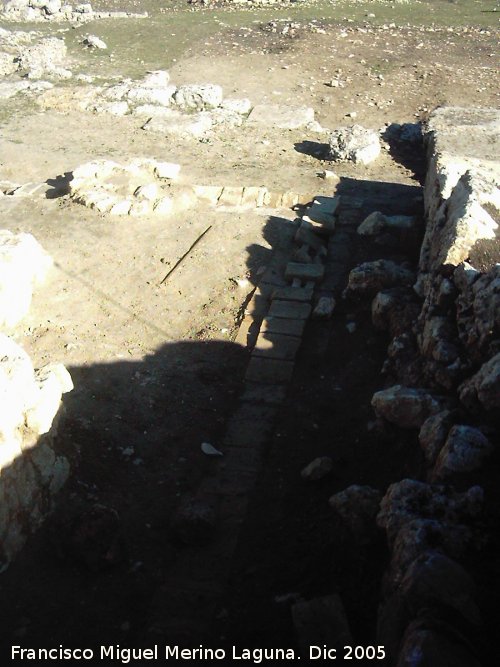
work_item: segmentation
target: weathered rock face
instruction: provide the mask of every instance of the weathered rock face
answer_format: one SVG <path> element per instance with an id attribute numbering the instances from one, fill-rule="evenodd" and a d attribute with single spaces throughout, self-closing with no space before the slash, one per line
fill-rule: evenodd
<path id="1" fill-rule="evenodd" d="M 459 389 L 460 400 L 468 409 L 473 410 L 480 406 L 487 410 L 497 410 L 500 406 L 500 352 L 484 364 L 476 374 L 463 383 Z"/>
<path id="2" fill-rule="evenodd" d="M 384 232 L 391 231 L 413 231 L 417 229 L 419 225 L 418 219 L 414 216 L 397 215 L 387 216 L 378 211 L 374 211 L 363 221 L 357 229 L 357 234 L 364 236 L 375 236 Z"/>
<path id="3" fill-rule="evenodd" d="M 30 532 L 38 526 L 52 503 L 52 498 L 65 482 L 69 472 L 68 460 L 54 453 L 53 440 L 57 425 L 54 421 L 60 410 L 62 393 L 70 391 L 73 386 L 69 374 L 61 364 L 47 366 L 35 372 L 29 357 L 17 344 L 5 335 L 0 334 L 0 555 L 0 569 L 5 568 L 22 546 Z"/>
<path id="4" fill-rule="evenodd" d="M 48 37 L 41 40 L 35 44 L 23 50 L 19 59 L 19 70 L 23 73 L 27 73 L 28 78 L 33 79 L 38 79 L 47 74 L 63 78 L 67 78 L 71 77 L 71 72 L 64 68 L 67 57 L 67 49 L 64 40 L 56 37 Z"/>
<path id="5" fill-rule="evenodd" d="M 442 401 L 432 396 L 428 391 L 424 389 L 405 387 L 401 385 L 396 385 L 387 389 L 375 393 L 372 399 L 372 405 L 377 414 L 388 421 L 403 428 L 420 428 L 427 418 L 431 415 L 439 411 L 442 406 Z"/>
<path id="6" fill-rule="evenodd" d="M 379 137 L 377 132 L 366 129 L 359 125 L 339 128 L 332 133 L 329 138 L 329 158 L 334 161 L 347 162 L 352 162 L 362 164 L 368 164 L 374 161 L 379 155 L 381 150 Z"/>
<path id="7" fill-rule="evenodd" d="M 387 288 L 404 285 L 410 286 L 414 283 L 415 279 L 414 273 L 408 269 L 390 260 L 377 260 L 370 262 L 366 262 L 356 267 L 350 272 L 348 281 L 347 292 L 351 294 L 368 295 L 372 295 L 381 290 Z"/>
<path id="8" fill-rule="evenodd" d="M 418 316 L 421 306 L 412 288 L 398 287 L 383 290 L 377 294 L 372 303 L 372 320 L 373 324 L 377 329 L 389 331 L 392 336 L 398 336 L 406 332 L 411 331 L 413 324 Z"/>
<path id="9" fill-rule="evenodd" d="M 0 328 L 11 327 L 17 324 L 28 312 L 34 287 L 43 283 L 53 262 L 51 257 L 46 253 L 32 235 L 23 233 L 19 234 L 14 234 L 7 230 L 0 230 Z"/>
<path id="10" fill-rule="evenodd" d="M 213 84 L 192 84 L 180 86 L 176 91 L 174 97 L 174 101 L 176 105 L 183 109 L 195 109 L 200 111 L 206 109 L 210 109 L 218 107 L 221 103 L 223 98 L 223 92 L 220 86 Z"/>
<path id="11" fill-rule="evenodd" d="M 431 480 L 443 480 L 449 478 L 455 474 L 469 472 L 480 468 L 484 462 L 493 452 L 493 446 L 482 432 L 477 428 L 461 425 L 455 425 L 451 429 L 444 445 L 440 452 L 431 475 Z"/>
<path id="12" fill-rule="evenodd" d="M 480 620 L 471 579 L 458 563 L 471 551 L 483 548 L 486 539 L 478 521 L 483 499 L 481 487 L 473 486 L 465 493 L 454 492 L 453 487 L 436 484 L 462 482 L 482 467 L 493 452 L 500 404 L 500 259 L 499 228 L 500 192 L 497 187 L 500 165 L 496 152 L 500 115 L 496 110 L 439 109 L 430 118 L 426 139 L 430 155 L 425 191 L 426 229 L 421 251 L 418 277 L 414 289 L 424 300 L 419 314 L 407 308 L 412 305 L 410 290 L 381 290 L 372 305 L 373 324 L 396 335 L 389 346 L 383 371 L 412 388 L 399 385 L 373 395 L 373 405 L 378 415 L 401 427 L 420 427 L 419 441 L 424 453 L 429 484 L 408 479 L 390 486 L 382 501 L 376 523 L 386 530 L 391 559 L 384 578 L 383 597 L 379 613 L 378 642 L 385 645 L 392 665 L 475 665 L 475 659 L 457 639 L 470 630 L 473 646 Z M 359 231 L 383 235 L 387 222 L 376 214 L 365 221 Z M 398 315 L 409 311 L 406 332 L 397 329 Z"/>
<path id="13" fill-rule="evenodd" d="M 441 271 L 449 267 L 456 267 L 468 258 L 476 242 L 482 239 L 494 239 L 499 226 L 488 211 L 488 205 L 500 210 L 500 190 L 484 179 L 468 171 L 459 180 L 453 189 L 449 198 L 444 201 L 436 211 L 432 226 L 428 227 L 422 248 L 420 260 L 420 270 L 426 272 Z"/>
<path id="14" fill-rule="evenodd" d="M 456 278 L 454 273 L 454 279 L 460 292 L 456 304 L 456 316 L 458 335 L 467 352 L 468 357 L 475 363 L 485 362 L 500 351 L 500 264 L 498 264 L 482 275 L 478 273 L 474 275 L 464 276 L 466 269 L 461 269 Z"/>
<path id="15" fill-rule="evenodd" d="M 310 107 L 292 107 L 285 105 L 271 105 L 264 104 L 260 105 L 256 105 L 251 112 L 247 120 L 251 124 L 268 127 L 275 127 L 281 129 L 296 129 L 306 127 L 314 121 L 314 110 Z"/>
<path id="16" fill-rule="evenodd" d="M 400 530 L 413 519 L 437 519 L 446 524 L 470 524 L 481 512 L 483 501 L 483 492 L 481 488 L 476 486 L 463 493 L 456 492 L 452 488 L 441 485 L 434 485 L 410 479 L 405 479 L 390 486 L 381 502 L 380 511 L 377 517 L 377 524 L 386 531 L 389 544 L 392 547 Z"/>
<path id="17" fill-rule="evenodd" d="M 454 415 L 452 411 L 448 410 L 444 410 L 429 417 L 423 424 L 419 433 L 419 442 L 424 452 L 426 461 L 430 466 L 434 464 L 445 442 L 454 420 Z"/>

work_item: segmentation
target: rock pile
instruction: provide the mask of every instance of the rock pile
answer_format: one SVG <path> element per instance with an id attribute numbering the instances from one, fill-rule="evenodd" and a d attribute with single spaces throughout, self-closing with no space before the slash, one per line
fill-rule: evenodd
<path id="1" fill-rule="evenodd" d="M 444 664 L 453 656 L 453 665 L 479 665 L 473 650 L 481 620 L 475 598 L 475 586 L 462 564 L 471 552 L 484 546 L 480 517 L 484 501 L 482 488 L 470 485 L 495 451 L 499 424 L 500 390 L 500 240 L 499 228 L 500 192 L 497 187 L 500 165 L 494 151 L 500 126 L 500 115 L 492 110 L 442 109 L 431 115 L 424 138 L 428 151 L 429 168 L 424 193 L 426 219 L 417 275 L 407 265 L 382 259 L 357 266 L 350 273 L 346 297 L 372 297 L 373 325 L 393 335 L 384 367 L 388 387 L 375 393 L 371 403 L 380 421 L 394 429 L 413 429 L 418 436 L 424 459 L 423 474 L 427 481 L 406 479 L 390 486 L 380 504 L 376 524 L 386 532 L 391 558 L 384 580 L 378 623 L 378 643 L 386 647 L 391 664 L 408 665 L 417 657 L 428 664 Z M 392 218 L 375 211 L 359 226 L 358 233 L 375 241 L 389 234 L 418 233 L 418 221 L 399 216 Z M 364 505 L 355 486 L 331 498 L 331 505 L 362 537 L 369 534 L 369 514 L 362 514 L 364 524 L 356 521 Z M 469 491 L 457 492 L 452 485 L 459 485 Z"/>
<path id="2" fill-rule="evenodd" d="M 364 164 L 368 164 L 372 162 L 379 156 L 381 149 L 379 137 L 377 132 L 366 129 L 359 125 L 354 125 L 340 128 L 331 133 L 329 140 L 329 158 L 334 161 L 339 162 L 351 161 L 355 163 Z"/>
<path id="3" fill-rule="evenodd" d="M 4 569 L 23 545 L 29 533 L 39 525 L 52 504 L 52 499 L 65 482 L 69 472 L 69 465 L 65 457 L 55 455 L 53 443 L 57 425 L 56 418 L 60 412 L 62 394 L 74 388 L 69 374 L 61 364 L 51 364 L 36 371 L 24 350 L 5 334 L 0 334 L 0 571 Z M 14 234 L 4 229 L 0 234 L 0 329 L 9 329 L 18 323 L 27 313 L 30 305 L 33 287 L 42 283 L 53 261 L 30 234 Z"/>
<path id="4" fill-rule="evenodd" d="M 17 22 L 43 22 L 48 21 L 57 22 L 68 21 L 81 23 L 106 18 L 140 18 L 147 17 L 147 13 L 113 12 L 94 11 L 90 3 L 84 3 L 76 5 L 63 4 L 62 0 L 5 0 L 0 15 L 3 20 Z"/>

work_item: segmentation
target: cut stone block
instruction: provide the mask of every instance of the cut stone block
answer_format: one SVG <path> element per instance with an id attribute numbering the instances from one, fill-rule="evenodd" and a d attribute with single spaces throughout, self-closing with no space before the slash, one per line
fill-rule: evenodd
<path id="1" fill-rule="evenodd" d="M 313 203 L 313 208 L 319 207 L 323 213 L 332 215 L 333 216 L 336 212 L 340 203 L 340 196 L 327 197 L 325 196 L 315 196 Z"/>
<path id="2" fill-rule="evenodd" d="M 310 304 L 290 301 L 283 301 L 275 299 L 271 305 L 268 315 L 272 317 L 291 319 L 302 319 L 304 320 L 308 318 L 311 312 L 311 308 Z"/>
<path id="3" fill-rule="evenodd" d="M 303 281 L 308 281 L 319 282 L 322 278 L 324 274 L 324 266 L 320 264 L 311 264 L 313 263 L 306 264 L 294 262 L 289 262 L 286 267 L 285 272 L 285 277 L 288 279 L 292 279 L 297 278 Z"/>
<path id="4" fill-rule="evenodd" d="M 305 225 L 301 224 L 298 229 L 295 236 L 295 240 L 299 243 L 304 243 L 310 246 L 318 252 L 325 250 L 325 246 L 324 242 Z"/>
<path id="5" fill-rule="evenodd" d="M 275 408 L 268 406 L 254 405 L 247 403 L 243 403 L 238 409 L 231 418 L 228 424 L 224 440 L 224 445 L 231 447 L 237 447 L 252 448 L 259 450 L 272 432 L 276 412 Z M 257 360 L 267 362 L 271 360 Z"/>
<path id="6" fill-rule="evenodd" d="M 293 361 L 280 360 L 257 357 L 252 357 L 247 369 L 245 380 L 267 383 L 279 384 L 288 383 L 292 377 L 294 365 Z"/>
<path id="7" fill-rule="evenodd" d="M 264 187 L 244 187 L 241 202 L 241 206 L 256 207 L 262 206 L 267 189 Z"/>
<path id="8" fill-rule="evenodd" d="M 333 234 L 335 230 L 336 221 L 333 217 L 329 223 L 319 223 L 311 219 L 307 215 L 303 215 L 301 226 L 303 226 L 311 232 L 316 234 L 320 236 L 329 236 Z"/>
<path id="9" fill-rule="evenodd" d="M 263 321 L 261 328 L 261 332 L 266 332 L 301 337 L 304 330 L 306 319 L 287 319 L 278 317 L 268 316 Z"/>
<path id="10" fill-rule="evenodd" d="M 237 206 L 241 204 L 242 199 L 242 195 L 243 189 L 240 187 L 224 187 L 221 195 L 218 200 L 218 206 Z"/>
<path id="11" fill-rule="evenodd" d="M 263 384 L 256 382 L 247 382 L 244 393 L 241 397 L 241 401 L 252 403 L 270 405 L 280 405 L 285 402 L 286 396 L 286 385 L 273 385 Z"/>
<path id="12" fill-rule="evenodd" d="M 263 199 L 264 205 L 270 208 L 280 208 L 282 205 L 282 193 L 274 192 L 266 192 Z"/>
<path id="13" fill-rule="evenodd" d="M 292 360 L 294 359 L 301 343 L 301 338 L 277 334 L 273 334 L 264 332 L 259 335 L 253 352 L 252 357 L 262 357 L 279 359 Z"/>
<path id="14" fill-rule="evenodd" d="M 296 193 L 290 191 L 288 192 L 283 192 L 282 197 L 281 206 L 287 208 L 291 208 L 298 203 L 299 195 Z"/>
<path id="15" fill-rule="evenodd" d="M 308 287 L 298 287 L 288 286 L 276 289 L 273 293 L 273 299 L 288 301 L 306 302 L 310 302 L 312 298 L 313 294 L 313 289 Z"/>
<path id="16" fill-rule="evenodd" d="M 254 107 L 248 118 L 248 123 L 283 129 L 297 129 L 306 126 L 314 120 L 314 110 L 309 107 L 291 107 L 288 105 L 272 105 L 261 104 Z"/>
<path id="17" fill-rule="evenodd" d="M 218 201 L 222 193 L 223 189 L 221 186 L 206 186 L 196 185 L 193 186 L 196 196 L 200 198 L 200 199 L 204 199 L 215 205 Z"/>

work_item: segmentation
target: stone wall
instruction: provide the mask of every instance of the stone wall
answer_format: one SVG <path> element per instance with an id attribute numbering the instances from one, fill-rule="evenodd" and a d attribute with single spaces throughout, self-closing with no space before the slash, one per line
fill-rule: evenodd
<path id="1" fill-rule="evenodd" d="M 15 327 L 29 311 L 33 289 L 42 283 L 52 265 L 52 260 L 30 234 L 13 234 L 7 230 L 0 230 L 0 572 L 4 570 L 23 545 L 30 533 L 39 526 L 51 508 L 54 497 L 66 480 L 69 472 L 69 464 L 66 458 L 55 453 L 54 442 L 58 419 L 61 413 L 61 395 L 73 388 L 71 377 L 62 364 L 50 364 L 36 371 L 26 352 L 2 330 L 15 334 Z"/>
<path id="2" fill-rule="evenodd" d="M 416 655 L 435 664 L 452 656 L 454 665 L 477 665 L 473 647 L 480 623 L 474 583 L 463 566 L 468 553 L 483 548 L 485 537 L 480 517 L 487 501 L 480 486 L 474 485 L 479 473 L 495 452 L 498 440 L 500 397 L 500 205 L 498 147 L 500 113 L 491 109 L 439 108 L 430 117 L 424 137 L 428 154 L 428 171 L 424 191 L 426 219 L 417 280 L 412 293 L 404 286 L 377 294 L 373 303 L 374 325 L 387 327 L 393 336 L 384 370 L 394 384 L 374 394 L 372 404 L 382 424 L 389 422 L 399 428 L 418 430 L 425 466 L 425 481 L 409 479 L 391 485 L 382 501 L 376 523 L 386 532 L 391 559 L 385 578 L 380 608 L 378 643 L 386 645 L 394 664 L 405 665 Z M 394 326 L 404 315 L 406 324 L 404 331 Z M 416 307 L 415 297 L 420 297 L 420 306 Z"/>

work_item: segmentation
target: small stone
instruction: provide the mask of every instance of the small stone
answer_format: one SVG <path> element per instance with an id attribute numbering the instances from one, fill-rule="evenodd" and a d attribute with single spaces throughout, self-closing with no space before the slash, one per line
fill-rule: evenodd
<path id="1" fill-rule="evenodd" d="M 334 311 L 336 303 L 334 297 L 327 296 L 323 296 L 319 298 L 312 315 L 314 319 L 329 319 L 332 315 Z"/>
<path id="2" fill-rule="evenodd" d="M 98 37 L 94 35 L 88 35 L 84 38 L 82 43 L 86 46 L 90 48 L 100 49 L 102 50 L 107 49 L 107 45 L 103 40 Z"/>
<path id="3" fill-rule="evenodd" d="M 301 474 L 302 479 L 308 481 L 317 481 L 329 475 L 333 470 L 333 460 L 327 456 L 319 457 L 310 462 L 307 466 L 302 469 Z"/>

